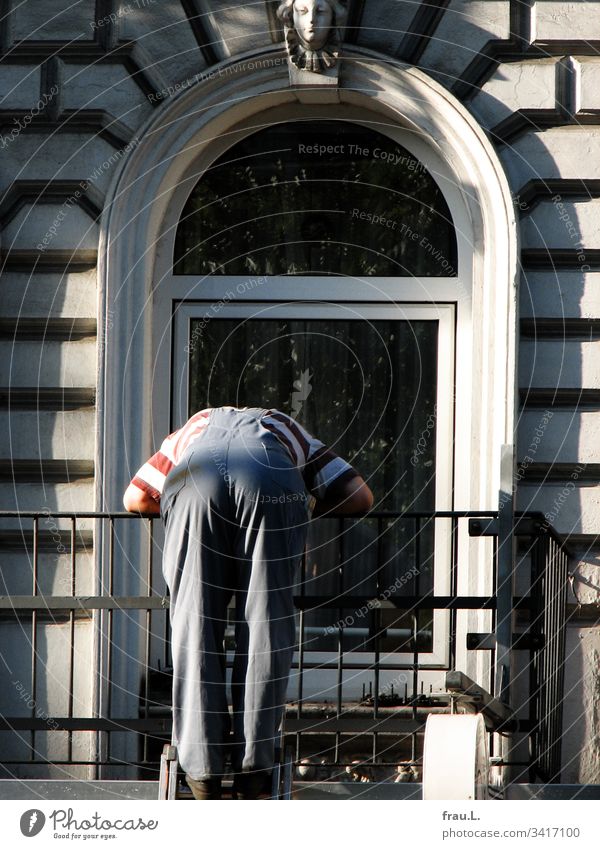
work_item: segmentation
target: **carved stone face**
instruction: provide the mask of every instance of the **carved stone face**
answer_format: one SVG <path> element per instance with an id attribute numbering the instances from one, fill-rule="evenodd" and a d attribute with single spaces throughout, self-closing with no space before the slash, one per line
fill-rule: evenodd
<path id="1" fill-rule="evenodd" d="M 294 27 L 301 43 L 304 47 L 313 50 L 318 50 L 324 47 L 328 40 L 333 22 L 333 12 L 332 8 L 327 0 L 295 0 L 293 8 L 293 17 Z"/>

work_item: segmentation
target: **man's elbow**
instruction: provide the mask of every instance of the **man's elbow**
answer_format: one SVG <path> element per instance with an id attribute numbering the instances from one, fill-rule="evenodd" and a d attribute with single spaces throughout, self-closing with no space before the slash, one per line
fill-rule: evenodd
<path id="1" fill-rule="evenodd" d="M 124 494 L 123 503 L 126 511 L 133 513 L 158 513 L 160 509 L 158 503 L 145 492 L 133 484 L 130 484 Z"/>
<path id="2" fill-rule="evenodd" d="M 363 484 L 355 492 L 352 499 L 353 505 L 357 512 L 367 512 L 372 509 L 374 502 L 374 497 L 372 491 L 364 481 Z"/>
<path id="3" fill-rule="evenodd" d="M 349 491 L 347 494 L 346 508 L 349 512 L 358 513 L 368 512 L 372 508 L 374 501 L 373 493 L 362 477 L 356 477 L 349 482 L 348 487 Z"/>
<path id="4" fill-rule="evenodd" d="M 123 498 L 123 505 L 126 511 L 131 512 L 138 512 L 139 510 L 138 506 L 139 500 L 139 496 L 133 491 L 132 486 L 129 486 L 125 492 Z"/>

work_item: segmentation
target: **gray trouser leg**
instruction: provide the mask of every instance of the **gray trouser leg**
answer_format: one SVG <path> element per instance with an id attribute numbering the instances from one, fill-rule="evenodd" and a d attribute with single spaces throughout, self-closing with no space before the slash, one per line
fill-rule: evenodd
<path id="1" fill-rule="evenodd" d="M 236 600 L 236 649 L 232 685 L 234 716 L 234 766 L 236 770 L 269 769 L 273 764 L 273 750 L 283 711 L 296 638 L 293 593 L 295 574 L 304 543 L 304 534 L 301 529 L 289 528 L 293 521 L 298 521 L 298 513 L 287 505 L 256 502 L 246 505 L 245 533 L 240 536 L 236 553 L 238 568 L 242 565 Z"/>
<path id="2" fill-rule="evenodd" d="M 273 764 L 273 748 L 282 713 L 295 642 L 293 595 L 294 574 L 305 543 L 307 515 L 303 480 L 279 443 L 268 434 L 258 439 L 259 425 L 248 417 L 226 415 L 197 443 L 169 480 L 162 498 L 166 530 L 163 570 L 171 593 L 172 647 L 174 671 L 173 698 L 173 737 L 183 769 L 193 778 L 201 779 L 224 774 L 224 754 L 229 743 L 229 717 L 226 695 L 223 644 L 228 602 L 235 590 L 237 610 L 236 645 L 232 686 L 234 717 L 234 770 L 269 769 Z"/>
<path id="3" fill-rule="evenodd" d="M 220 479 L 211 479 L 210 474 L 195 475 L 177 495 L 176 504 L 169 510 L 163 570 L 171 591 L 172 654 L 174 671 L 173 690 L 173 742 L 178 748 L 179 760 L 187 774 L 197 779 L 219 776 L 225 773 L 225 752 L 229 744 L 230 722 L 226 693 L 225 662 L 223 641 L 227 617 L 227 606 L 232 594 L 232 563 L 228 556 L 229 542 L 229 528 L 223 518 L 219 497 Z M 202 497 L 198 497 L 198 486 L 204 490 Z"/>

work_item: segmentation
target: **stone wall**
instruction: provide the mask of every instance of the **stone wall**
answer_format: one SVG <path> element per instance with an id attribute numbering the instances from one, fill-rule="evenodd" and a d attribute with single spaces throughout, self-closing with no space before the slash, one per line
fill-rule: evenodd
<path id="1" fill-rule="evenodd" d="M 0 215 L 2 256 L 0 366 L 1 421 L 8 436 L 0 451 L 0 506 L 5 509 L 72 510 L 121 507 L 95 502 L 95 433 L 101 425 L 95 405 L 98 355 L 105 334 L 112 332 L 112 317 L 98 314 L 96 280 L 98 225 L 107 191 L 130 144 L 154 110 L 173 94 L 222 59 L 280 41 L 283 34 L 274 15 L 277 2 L 243 4 L 206 0 L 27 0 L 0 3 L 0 147 L 2 151 Z M 516 431 L 520 467 L 519 507 L 551 513 L 553 525 L 575 550 L 574 571 L 587 579 L 587 620 L 579 627 L 575 607 L 569 634 L 570 685 L 565 722 L 565 780 L 597 781 L 596 742 L 598 631 L 590 615 L 597 600 L 600 511 L 597 448 L 600 425 L 600 360 L 597 350 L 600 321 L 600 231 L 597 212 L 600 201 L 600 50 L 600 3 L 545 0 L 446 0 L 417 4 L 385 0 L 351 2 L 346 40 L 425 70 L 465 104 L 493 140 L 509 181 L 520 218 L 521 258 L 519 386 L 522 404 Z M 6 524 L 0 533 L 3 573 L 7 591 L 17 592 L 28 563 L 10 552 L 15 528 Z M 22 700 L 14 687 L 6 691 L 0 710 L 16 711 Z M 60 626 L 40 625 L 48 650 L 55 645 Z M 93 640 L 82 642 L 81 671 L 92 660 Z M 62 566 L 60 552 L 48 567 L 59 584 Z M 91 706 L 94 693 L 84 682 L 81 709 Z M 534 441 L 547 410 L 553 413 L 538 442 Z M 50 693 L 41 707 L 54 710 Z M 45 390 L 41 411 L 38 388 Z"/>

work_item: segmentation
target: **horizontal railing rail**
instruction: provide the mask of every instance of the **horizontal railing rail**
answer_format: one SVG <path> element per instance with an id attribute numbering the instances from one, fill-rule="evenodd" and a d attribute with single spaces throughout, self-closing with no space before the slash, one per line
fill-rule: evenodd
<path id="1" fill-rule="evenodd" d="M 295 601 L 298 612 L 298 646 L 293 666 L 298 696 L 287 708 L 289 732 L 295 740 L 297 760 L 304 754 L 304 740 L 323 734 L 332 736 L 332 744 L 318 749 L 337 765 L 349 741 L 368 734 L 371 739 L 370 757 L 373 763 L 388 763 L 392 754 L 404 763 L 418 763 L 420 738 L 427 710 L 445 709 L 423 685 L 426 674 L 454 669 L 457 655 L 457 617 L 461 611 L 482 611 L 491 618 L 488 632 L 468 633 L 466 650 L 491 652 L 489 691 L 494 693 L 494 625 L 516 611 L 528 618 L 527 631 L 512 636 L 512 649 L 529 651 L 527 717 L 518 720 L 531 739 L 530 777 L 554 782 L 560 770 L 566 595 L 569 553 L 540 513 L 516 514 L 513 533 L 527 540 L 526 557 L 530 562 L 529 590 L 521 595 L 511 592 L 512 610 L 500 609 L 497 590 L 482 596 L 459 592 L 471 542 L 481 539 L 479 554 L 495 588 L 499 524 L 499 511 L 374 511 L 358 517 L 328 516 L 313 524 L 334 528 L 328 555 L 332 565 L 317 576 L 305 556 Z M 19 694 L 5 689 L 14 710 L 0 711 L 0 732 L 15 734 L 14 753 L 1 759 L 5 769 L 49 763 L 93 767 L 98 778 L 101 768 L 135 764 L 143 771 L 157 767 L 159 748 L 171 732 L 170 703 L 169 598 L 160 573 L 160 556 L 153 529 L 156 517 L 114 512 L 0 511 L 0 550 L 24 556 L 30 569 L 30 592 L 25 591 L 22 578 L 4 569 L 5 592 L 0 596 L 0 628 L 15 621 L 29 633 L 29 669 Z M 75 645 L 84 617 L 91 619 L 100 646 L 88 655 L 99 699 L 83 717 L 74 697 L 81 671 Z M 55 710 L 46 686 L 44 665 L 51 662 L 54 676 L 57 660 L 42 656 L 41 639 L 50 647 L 49 627 L 55 624 L 68 629 L 61 659 L 67 710 Z M 126 546 L 141 521 L 146 551 L 136 577 L 143 592 L 122 591 L 125 584 L 119 569 L 133 559 Z M 138 692 L 125 694 L 136 703 L 136 715 L 124 715 L 122 691 L 127 686 L 122 655 L 127 650 L 137 667 Z M 63 756 L 45 756 L 50 747 L 38 741 L 56 731 L 68 734 Z M 431 650 L 436 634 L 435 615 L 446 611 L 444 661 Z M 331 673 L 326 704 L 319 707 L 311 674 Z M 433 573 L 441 556 L 447 571 L 447 592 L 433 593 Z M 111 741 L 126 734 L 141 740 L 138 757 L 124 756 L 125 744 Z M 368 678 L 371 693 L 347 698 L 349 680 Z M 357 555 L 370 562 L 370 574 L 353 578 L 355 586 L 347 586 Z M 88 757 L 74 752 L 81 749 L 80 733 L 96 735 Z M 127 646 L 127 616 L 139 639 L 131 649 Z M 400 569 L 396 582 L 404 591 L 389 592 L 393 568 Z M 406 673 L 389 689 L 389 673 Z M 350 538 L 351 528 L 367 529 L 362 538 Z M 412 578 L 401 584 L 410 562 L 416 571 Z M 349 625 L 347 612 L 367 611 Z M 441 555 L 435 544 L 440 537 L 447 542 Z M 399 738 L 393 745 L 388 738 L 393 733 Z M 79 591 L 84 581 L 92 591 Z"/>

